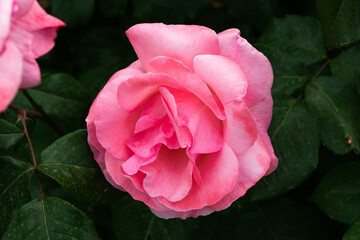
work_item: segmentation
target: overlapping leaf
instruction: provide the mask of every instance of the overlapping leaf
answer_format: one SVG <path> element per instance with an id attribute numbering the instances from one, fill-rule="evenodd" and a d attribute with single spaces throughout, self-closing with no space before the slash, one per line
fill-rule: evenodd
<path id="1" fill-rule="evenodd" d="M 77 81 L 69 75 L 60 73 L 56 74 L 51 74 L 43 76 L 42 80 L 42 84 L 34 88 L 26 90 L 31 97 L 42 109 L 46 114 L 57 119 L 69 120 L 73 119 L 77 119 L 81 117 L 87 113 L 89 105 L 89 98 L 85 88 Z"/>
<path id="2" fill-rule="evenodd" d="M 349 162 L 344 164 L 337 166 L 327 173 L 324 178 L 320 182 L 312 196 L 312 200 L 328 215 L 338 221 L 350 224 L 360 217 L 360 206 L 359 202 L 360 196 L 360 162 Z"/>
<path id="3" fill-rule="evenodd" d="M 105 197 L 112 188 L 108 182 L 105 179 L 99 167 L 93 157 L 93 155 L 87 143 L 87 134 L 86 130 L 78 130 L 59 139 L 52 144 L 41 153 L 41 161 L 38 168 L 41 172 L 51 177 L 61 184 L 61 185 L 74 200 L 82 203 L 95 204 L 104 203 Z"/>
<path id="4" fill-rule="evenodd" d="M 28 182 L 33 173 L 32 166 L 28 163 L 20 161 L 10 157 L 0 157 L 0 236 L 2 235 L 15 211 L 30 200 L 30 194 L 28 190 Z"/>
<path id="5" fill-rule="evenodd" d="M 283 19 L 274 19 L 258 41 L 257 45 L 265 45 L 275 51 L 282 55 L 292 58 L 305 64 L 310 64 L 326 59 L 326 52 L 321 32 L 320 25 L 316 19 L 309 17 L 305 17 L 293 15 L 291 16 L 287 16 Z"/>
<path id="6" fill-rule="evenodd" d="M 43 200 L 34 200 L 19 209 L 11 221 L 9 227 L 2 238 L 3 240 L 24 239 L 76 239 L 91 240 L 100 239 L 97 234 L 90 220 L 86 216 L 86 215 L 69 203 L 63 200 L 51 197 L 48 197 Z"/>
<path id="7" fill-rule="evenodd" d="M 360 219 L 354 223 L 352 224 L 343 237 L 343 240 L 359 240 L 360 238 Z"/>
<path id="8" fill-rule="evenodd" d="M 336 77 L 320 77 L 307 86 L 306 93 L 306 100 L 313 110 L 318 114 L 320 123 L 321 133 L 321 138 L 325 145 L 336 153 L 345 154 L 354 148 L 360 151 L 360 129 L 359 125 L 360 113 L 360 98 L 357 92 L 355 82 L 348 78 L 341 79 Z"/>
<path id="9" fill-rule="evenodd" d="M 146 240 L 151 239 L 160 239 L 158 240 L 167 239 L 177 240 L 191 239 L 192 232 L 196 227 L 198 225 L 190 220 L 185 221 L 177 219 L 165 220 L 159 218 L 152 214 L 147 206 L 140 202 L 136 201 L 127 195 L 112 204 L 112 208 L 113 224 L 116 234 L 119 239 L 142 239 Z"/>
<path id="10" fill-rule="evenodd" d="M 316 2 L 318 14 L 322 27 L 327 45 L 329 49 L 332 49 L 347 46 L 360 40 L 360 1 L 356 0 L 317 0 Z"/>

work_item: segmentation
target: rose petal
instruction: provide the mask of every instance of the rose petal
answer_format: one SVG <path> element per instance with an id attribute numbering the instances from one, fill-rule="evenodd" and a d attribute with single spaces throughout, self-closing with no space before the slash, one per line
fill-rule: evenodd
<path id="1" fill-rule="evenodd" d="M 266 145 L 264 141 L 259 134 L 257 139 L 253 146 L 243 155 L 239 157 L 239 170 L 237 182 L 233 191 L 226 195 L 222 200 L 215 204 L 209 207 L 216 211 L 222 210 L 230 206 L 235 200 L 244 195 L 246 191 L 250 188 L 264 176 L 268 169 L 270 165 L 271 159 L 271 154 Z"/>
<path id="2" fill-rule="evenodd" d="M 168 76 L 162 74 L 154 73 L 148 72 L 150 73 L 146 73 L 133 76 L 120 83 L 118 87 L 118 103 L 124 110 L 129 111 L 133 111 L 142 106 L 154 96 L 158 91 L 158 87 L 162 85 L 183 89 L 178 83 Z"/>
<path id="3" fill-rule="evenodd" d="M 234 101 L 226 104 L 226 111 L 227 119 L 223 121 L 224 136 L 224 140 L 231 148 L 237 156 L 241 155 L 247 151 L 253 145 L 257 138 L 258 132 L 256 122 L 254 118 L 243 101 Z"/>
<path id="4" fill-rule="evenodd" d="M 100 143 L 103 147 L 117 158 L 122 159 L 127 159 L 133 155 L 131 150 L 127 146 L 125 141 L 132 136 L 135 128 L 136 121 L 140 114 L 140 110 L 135 112 L 129 113 L 119 106 L 117 100 L 117 87 L 119 83 L 130 77 L 129 75 L 124 75 L 121 77 L 119 76 L 107 84 L 97 97 L 95 108 L 95 117 L 94 121 L 96 128 L 96 135 Z"/>
<path id="5" fill-rule="evenodd" d="M 122 167 L 125 173 L 129 175 L 133 175 L 137 173 L 138 172 L 140 167 L 151 163 L 156 160 L 157 156 L 157 154 L 154 154 L 154 155 L 147 158 L 143 158 L 135 154 L 134 155 L 125 161 L 122 165 Z"/>
<path id="6" fill-rule="evenodd" d="M 126 175 L 122 168 L 123 160 L 118 159 L 113 156 L 108 152 L 106 152 L 105 157 L 106 168 L 109 174 L 113 181 L 117 185 L 113 186 L 119 188 L 119 186 L 129 193 L 132 197 L 136 200 L 142 201 L 150 207 L 157 210 L 163 210 L 167 209 L 163 207 L 157 203 L 155 199 L 150 197 L 149 195 L 135 187 L 135 183 L 140 187 L 137 182 L 142 182 L 136 177 L 141 177 L 139 173 L 132 176 Z"/>
<path id="7" fill-rule="evenodd" d="M 230 29 L 218 34 L 220 43 L 220 55 L 230 58 L 238 64 L 242 70 L 248 82 L 248 89 L 246 97 L 248 107 L 256 119 L 260 133 L 272 154 L 272 160 L 271 167 L 268 173 L 269 173 L 276 168 L 278 160 L 274 153 L 267 131 L 271 120 L 272 112 L 272 106 L 273 104 L 271 94 L 271 88 L 273 81 L 273 74 L 270 62 L 268 60 L 262 53 L 258 51 L 244 39 L 240 37 L 240 31 L 237 29 Z"/>
<path id="8" fill-rule="evenodd" d="M 137 133 L 145 130 L 155 126 L 162 122 L 162 121 L 166 115 L 161 98 L 159 94 L 157 94 L 147 102 L 138 121 L 137 122 L 135 128 L 135 133 Z"/>
<path id="9" fill-rule="evenodd" d="M 211 209 L 207 207 L 205 207 L 203 208 L 198 210 L 194 210 L 182 212 L 178 212 L 170 210 L 168 211 L 162 211 L 151 209 L 152 212 L 157 216 L 161 218 L 167 219 L 176 218 L 187 219 L 185 218 L 191 217 L 195 218 L 199 216 L 204 216 L 208 215 L 214 211 L 214 210 Z"/>
<path id="10" fill-rule="evenodd" d="M 0 30 L 1 28 L 0 35 L 0 55 L 2 52 L 4 47 L 5 41 L 9 34 L 11 22 L 12 9 L 13 1 L 11 0 L 1 0 L 0 3 Z"/>
<path id="11" fill-rule="evenodd" d="M 159 23 L 155 23 L 153 24 L 139 24 L 132 27 L 126 31 L 126 33 L 137 55 L 144 66 L 145 70 L 149 71 L 149 63 L 154 57 L 161 56 L 166 56 L 180 61 L 190 68 L 192 68 L 193 63 L 193 59 L 196 55 L 203 54 L 218 54 L 219 50 L 219 45 L 218 38 L 213 30 L 202 26 L 170 25 L 166 25 Z"/>
<path id="12" fill-rule="evenodd" d="M 21 54 L 14 43 L 10 39 L 5 42 L 4 48 L 0 56 L 0 112 L 4 111 L 11 102 L 15 96 L 19 88 L 21 80 L 22 64 L 22 58 Z"/>
<path id="13" fill-rule="evenodd" d="M 169 201 L 174 202 L 179 201 L 185 197 L 188 193 L 191 188 L 192 184 L 192 172 L 193 166 L 191 162 L 188 158 L 184 149 L 172 150 L 165 147 L 162 147 L 158 154 L 158 158 L 152 163 L 145 166 L 141 167 L 141 171 L 147 174 L 146 175 L 143 185 L 147 193 L 152 197 L 163 197 Z"/>
<path id="14" fill-rule="evenodd" d="M 229 102 L 237 100 L 242 100 L 246 93 L 247 89 L 247 82 L 245 77 L 241 70 L 237 64 L 231 60 L 222 56 L 210 55 L 200 55 L 195 57 L 194 62 L 194 71 L 203 81 L 209 85 L 219 98 L 223 105 Z"/>
<path id="15" fill-rule="evenodd" d="M 190 191 L 186 197 L 180 201 L 176 202 L 171 202 L 163 198 L 157 198 L 160 203 L 175 211 L 188 211 L 203 208 L 214 204 L 220 200 L 227 194 L 233 190 L 238 176 L 238 160 L 231 148 L 225 143 L 221 151 L 212 154 L 202 155 L 197 164 L 200 171 L 203 183 L 200 185 L 194 183 Z"/>
<path id="16" fill-rule="evenodd" d="M 185 89 L 195 95 L 209 107 L 219 119 L 225 119 L 224 108 L 216 96 L 213 95 L 206 84 L 195 74 L 187 67 L 182 63 L 173 59 L 166 57 L 161 56 L 153 59 L 150 63 L 151 71 L 153 72 L 166 74 L 171 77 L 177 82 Z"/>
<path id="17" fill-rule="evenodd" d="M 222 126 L 221 122 L 206 105 L 195 96 L 189 93 L 183 92 L 175 89 L 160 87 L 159 90 L 168 103 L 171 98 L 174 104 L 168 104 L 173 106 L 171 110 L 178 126 L 186 125 L 190 131 L 192 136 L 192 144 L 189 150 L 192 153 L 210 153 L 219 151 L 222 147 L 223 143 Z"/>
<path id="18" fill-rule="evenodd" d="M 15 20 L 19 19 L 27 14 L 35 3 L 35 2 L 38 3 L 34 0 L 14 0 L 12 1 L 16 9 L 14 9 L 13 16 Z"/>

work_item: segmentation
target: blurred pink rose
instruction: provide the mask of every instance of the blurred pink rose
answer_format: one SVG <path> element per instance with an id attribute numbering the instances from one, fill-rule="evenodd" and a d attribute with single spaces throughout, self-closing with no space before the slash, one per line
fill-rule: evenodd
<path id="1" fill-rule="evenodd" d="M 163 218 L 178 218 L 196 217 L 227 208 L 265 175 L 271 173 L 278 165 L 267 131 L 272 115 L 272 104 L 271 89 L 273 78 L 272 68 L 266 57 L 255 49 L 244 39 L 240 37 L 239 30 L 231 29 L 218 34 L 210 29 L 200 26 L 169 25 L 159 24 L 140 24 L 130 28 L 126 33 L 136 52 L 139 59 L 128 67 L 115 73 L 96 98 L 87 117 L 88 141 L 96 159 L 108 180 L 113 186 L 130 193 L 133 198 L 147 204 L 156 215 Z"/>
<path id="2" fill-rule="evenodd" d="M 58 27 L 66 25 L 63 22 L 47 14 L 39 5 L 37 1 L 31 0 L 1 0 L 0 3 L 0 112 L 4 111 L 13 99 L 19 88 L 27 88 L 35 86 L 39 84 L 41 80 L 40 71 L 39 67 L 35 59 L 45 54 L 52 49 L 54 45 L 54 41 Z"/>

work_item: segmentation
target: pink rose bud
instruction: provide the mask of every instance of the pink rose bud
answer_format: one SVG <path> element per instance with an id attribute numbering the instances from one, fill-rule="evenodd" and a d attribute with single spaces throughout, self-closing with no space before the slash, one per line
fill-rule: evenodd
<path id="1" fill-rule="evenodd" d="M 115 187 L 127 192 L 135 199 L 146 203 L 156 215 L 163 218 L 184 218 L 210 214 L 228 207 L 264 176 L 272 172 L 278 165 L 267 131 L 271 119 L 273 103 L 271 93 L 273 78 L 272 68 L 268 59 L 249 44 L 245 39 L 241 38 L 239 30 L 231 29 L 218 34 L 206 27 L 198 26 L 151 24 L 139 24 L 130 28 L 126 33 L 140 60 L 114 74 L 96 98 L 87 117 L 88 141 L 96 159 L 108 181 Z"/>
<path id="2" fill-rule="evenodd" d="M 4 111 L 13 99 L 19 88 L 28 88 L 40 84 L 41 79 L 39 67 L 35 59 L 45 54 L 53 48 L 56 36 L 58 27 L 66 25 L 62 21 L 46 13 L 39 5 L 37 1 L 31 0 L 1 0 L 0 3 L 0 112 Z"/>

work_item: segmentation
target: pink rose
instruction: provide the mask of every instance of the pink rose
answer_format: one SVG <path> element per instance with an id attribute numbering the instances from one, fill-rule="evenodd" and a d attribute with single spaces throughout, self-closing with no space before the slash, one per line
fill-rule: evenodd
<path id="1" fill-rule="evenodd" d="M 54 45 L 54 41 L 58 27 L 66 25 L 63 22 L 47 14 L 39 5 L 37 1 L 31 0 L 0 0 L 0 112 L 5 110 L 15 96 L 19 88 L 27 88 L 35 86 L 39 84 L 41 80 L 40 71 L 39 67 L 35 59 L 45 54 L 52 49 Z"/>
<path id="2" fill-rule="evenodd" d="M 240 37 L 239 30 L 231 29 L 218 34 L 210 29 L 200 26 L 169 25 L 159 24 L 140 24 L 130 28 L 126 33 L 140 60 L 114 74 L 96 98 L 87 117 L 88 141 L 96 159 L 109 182 L 114 186 L 131 194 L 134 199 L 142 201 L 149 206 L 156 215 L 163 218 L 178 218 L 196 217 L 227 208 L 265 175 L 271 173 L 278 165 L 267 131 L 272 116 L 272 104 L 271 89 L 273 78 L 272 68 L 266 57 L 255 49 L 244 39 Z"/>

